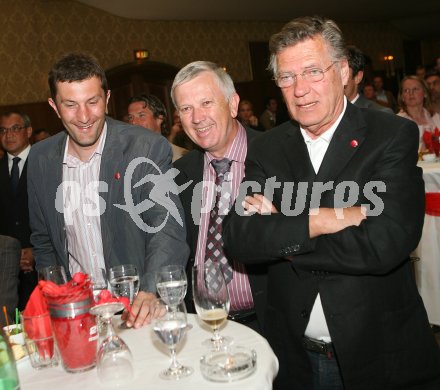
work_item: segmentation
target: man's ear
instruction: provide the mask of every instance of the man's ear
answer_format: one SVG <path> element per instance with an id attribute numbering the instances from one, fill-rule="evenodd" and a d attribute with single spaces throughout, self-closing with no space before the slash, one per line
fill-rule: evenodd
<path id="1" fill-rule="evenodd" d="M 52 107 L 56 114 L 57 114 L 58 118 L 61 118 L 59 113 L 58 110 L 57 106 L 55 102 L 52 98 L 49 98 L 48 101 L 49 105 Z"/>
<path id="2" fill-rule="evenodd" d="M 229 102 L 229 107 L 231 115 L 231 117 L 235 118 L 237 115 L 238 111 L 238 107 L 240 99 L 238 94 L 236 92 L 230 97 Z"/>
<path id="3" fill-rule="evenodd" d="M 358 85 L 362 82 L 362 81 L 364 73 L 361 69 L 356 75 L 354 78 L 354 80 L 357 86 Z"/>

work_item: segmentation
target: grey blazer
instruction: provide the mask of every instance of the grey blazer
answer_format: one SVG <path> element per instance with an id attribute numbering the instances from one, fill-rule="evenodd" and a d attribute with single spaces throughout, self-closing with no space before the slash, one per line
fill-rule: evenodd
<path id="1" fill-rule="evenodd" d="M 126 124 L 107 117 L 107 135 L 102 156 L 100 171 L 100 181 L 106 183 L 107 188 L 100 191 L 101 205 L 101 234 L 106 268 L 120 264 L 130 263 L 136 265 L 140 274 L 140 289 L 146 291 L 155 291 L 155 272 L 162 266 L 168 264 L 181 264 L 185 266 L 189 255 L 189 249 L 186 243 L 186 231 L 181 203 L 168 171 L 171 167 L 171 148 L 165 138 L 146 129 Z M 56 202 L 57 190 L 62 180 L 62 164 L 67 136 L 64 131 L 32 147 L 29 157 L 28 172 L 28 183 L 31 235 L 37 269 L 53 264 L 61 264 L 69 271 L 68 262 L 64 215 L 56 210 Z M 138 215 L 137 224 L 129 212 L 114 205 L 126 205 L 127 191 L 132 197 L 134 207 L 145 201 L 142 208 L 146 209 Z M 137 158 L 146 158 L 155 163 L 142 162 L 132 172 L 131 182 L 126 172 L 130 172 L 130 163 Z M 134 189 L 134 185 L 144 178 L 151 179 Z M 151 231 L 162 223 L 163 227 L 156 232 Z M 169 204 L 174 205 L 173 212 L 169 212 Z M 158 170 L 169 175 L 160 176 Z M 161 186 L 157 186 L 159 177 Z M 137 226 L 144 224 L 143 229 Z M 160 193 L 159 188 L 165 191 Z"/>
<path id="2" fill-rule="evenodd" d="M 394 114 L 394 113 L 391 108 L 386 107 L 376 103 L 366 98 L 362 95 L 360 94 L 358 98 L 353 104 L 356 106 L 360 108 L 366 108 L 373 109 L 384 112 L 392 114 Z"/>
<path id="3" fill-rule="evenodd" d="M 1 307 L 5 306 L 10 320 L 11 319 L 15 318 L 15 309 L 18 303 L 19 266 L 21 254 L 21 246 L 19 241 L 12 237 L 0 235 L 0 305 Z M 0 326 L 2 327 L 6 325 L 4 315 L 0 315 Z"/>

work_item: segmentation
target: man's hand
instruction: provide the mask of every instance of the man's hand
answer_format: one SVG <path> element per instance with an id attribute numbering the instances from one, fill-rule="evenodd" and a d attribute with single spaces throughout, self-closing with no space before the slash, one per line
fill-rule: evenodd
<path id="1" fill-rule="evenodd" d="M 366 219 L 366 211 L 364 207 L 350 207 L 348 208 L 340 209 L 322 208 L 310 210 L 309 219 L 309 229 L 310 239 L 324 234 L 330 234 L 338 232 L 350 226 L 359 226 L 362 221 Z"/>
<path id="2" fill-rule="evenodd" d="M 139 328 L 145 325 L 149 324 L 154 317 L 154 313 L 151 312 L 151 305 L 157 298 L 155 294 L 148 292 L 140 291 L 135 298 L 133 303 L 131 307 L 131 313 L 125 310 L 121 318 L 127 322 L 127 326 L 130 327 Z"/>
<path id="3" fill-rule="evenodd" d="M 242 204 L 245 210 L 245 215 L 253 212 L 257 212 L 258 214 L 265 215 L 269 214 L 278 213 L 278 212 L 274 205 L 266 198 L 260 194 L 255 194 L 252 196 L 246 196 Z"/>
<path id="4" fill-rule="evenodd" d="M 30 272 L 34 270 L 35 260 L 32 249 L 31 247 L 27 248 L 23 248 L 21 251 L 20 268 L 21 271 L 26 272 Z"/>

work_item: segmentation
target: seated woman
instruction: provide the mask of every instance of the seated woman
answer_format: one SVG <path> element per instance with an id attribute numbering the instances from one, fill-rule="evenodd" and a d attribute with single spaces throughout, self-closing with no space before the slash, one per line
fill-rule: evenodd
<path id="1" fill-rule="evenodd" d="M 264 127 L 259 124 L 258 119 L 253 112 L 253 108 L 252 103 L 248 100 L 241 100 L 238 107 L 238 111 L 237 118 L 243 125 L 259 131 L 264 131 Z"/>
<path id="2" fill-rule="evenodd" d="M 438 145 L 438 134 L 440 130 L 440 118 L 439 114 L 432 114 L 430 103 L 429 92 L 425 81 L 414 75 L 403 77 L 399 90 L 398 99 L 400 110 L 397 115 L 407 118 L 416 122 L 419 128 L 420 135 L 419 146 L 419 151 L 424 151 L 428 150 L 434 152 L 433 148 Z M 437 138 L 433 141 L 433 135 Z"/>

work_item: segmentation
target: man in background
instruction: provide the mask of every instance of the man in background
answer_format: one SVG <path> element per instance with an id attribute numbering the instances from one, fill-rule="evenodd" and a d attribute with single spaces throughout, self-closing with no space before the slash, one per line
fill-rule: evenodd
<path id="1" fill-rule="evenodd" d="M 373 109 L 393 114 L 391 109 L 378 104 L 371 100 L 366 98 L 358 92 L 363 79 L 365 66 L 365 58 L 363 53 L 355 46 L 347 46 L 348 62 L 349 66 L 350 76 L 345 87 L 345 91 L 344 92 L 348 100 L 357 107 Z"/>
<path id="2" fill-rule="evenodd" d="M 32 134 L 32 128 L 30 118 L 25 113 L 15 112 L 8 112 L 0 115 L 0 142 L 6 153 L 0 163 L 0 234 L 18 239 L 21 245 L 20 271 L 19 278 L 19 299 L 18 306 L 19 310 L 23 310 L 38 280 L 35 268 L 35 261 L 30 240 L 30 233 L 28 203 L 27 180 L 28 155 L 31 149 L 30 142 Z"/>
<path id="3" fill-rule="evenodd" d="M 272 97 L 268 97 L 265 101 L 265 109 L 263 113 L 261 114 L 260 119 L 260 124 L 263 126 L 265 130 L 269 130 L 277 124 L 277 119 L 278 103 L 276 99 Z"/>
<path id="4" fill-rule="evenodd" d="M 50 132 L 45 128 L 39 128 L 34 130 L 33 139 L 34 143 L 40 142 L 41 141 L 51 136 Z"/>
<path id="5" fill-rule="evenodd" d="M 82 270 L 100 283 L 103 269 L 108 271 L 111 266 L 129 263 L 135 265 L 139 273 L 140 291 L 135 298 L 130 312 L 125 311 L 123 317 L 129 326 L 139 327 L 150 322 L 150 303 L 156 297 L 155 274 L 162 266 L 173 264 L 186 265 L 189 251 L 185 240 L 186 234 L 183 218 L 183 210 L 172 178 L 167 173 L 171 167 L 171 149 L 166 139 L 161 135 L 106 117 L 107 107 L 110 94 L 104 70 L 93 57 L 80 53 L 72 53 L 64 56 L 57 61 L 49 73 L 49 84 L 51 95 L 49 103 L 63 123 L 65 130 L 34 146 L 29 156 L 28 184 L 30 217 L 32 232 L 31 238 L 38 268 L 56 264 L 64 265 L 68 276 Z"/>
<path id="6" fill-rule="evenodd" d="M 376 95 L 376 99 L 384 104 L 388 107 L 395 113 L 397 112 L 398 108 L 397 102 L 392 92 L 384 89 L 384 82 L 382 76 L 378 75 L 373 78 L 373 84 L 375 89 Z"/>
<path id="7" fill-rule="evenodd" d="M 431 106 L 433 113 L 440 113 L 440 72 L 433 69 L 427 72 L 425 79 L 427 85 L 429 89 L 430 98 L 431 102 Z"/>
<path id="8" fill-rule="evenodd" d="M 165 106 L 159 98 L 154 95 L 148 94 L 141 94 L 133 97 L 130 100 L 128 108 L 128 122 L 132 124 L 140 126 L 162 135 L 166 137 L 168 132 L 167 127 L 167 114 Z M 173 154 L 173 162 L 183 156 L 187 151 L 187 150 L 170 142 Z"/>

